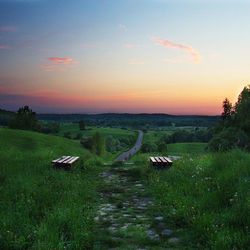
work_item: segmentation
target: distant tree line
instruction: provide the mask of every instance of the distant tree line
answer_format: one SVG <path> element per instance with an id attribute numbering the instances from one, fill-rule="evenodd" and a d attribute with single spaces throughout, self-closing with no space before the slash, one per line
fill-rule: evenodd
<path id="1" fill-rule="evenodd" d="M 16 113 L 12 113 L 11 117 L 9 119 L 7 124 L 9 128 L 16 129 L 27 130 L 36 131 L 44 133 L 58 133 L 60 128 L 60 124 L 56 122 L 44 122 L 40 121 L 37 119 L 37 115 L 30 107 L 26 105 L 27 106 L 20 107 Z"/>
<path id="2" fill-rule="evenodd" d="M 178 116 L 163 114 L 118 114 L 108 113 L 106 114 L 39 114 L 38 119 L 46 121 L 65 122 L 73 122 L 78 123 L 82 120 L 90 126 L 115 127 L 123 128 L 142 129 L 157 129 L 161 127 L 181 127 L 185 126 L 200 127 L 213 127 L 219 121 L 219 116 Z"/>
<path id="3" fill-rule="evenodd" d="M 239 148 L 247 150 L 250 150 L 250 86 L 246 86 L 242 91 L 238 97 L 237 101 L 234 105 L 226 98 L 223 102 L 223 111 L 221 115 L 221 120 L 215 128 L 215 135 L 209 143 L 209 149 L 213 151 L 224 151 L 229 150 L 235 148 Z"/>
<path id="4" fill-rule="evenodd" d="M 178 129 L 174 132 L 172 134 L 168 135 L 161 136 L 157 142 L 156 143 L 152 142 L 144 142 L 141 149 L 143 153 L 152 152 L 163 152 L 167 151 L 167 145 L 171 143 L 178 143 L 199 142 L 209 142 L 213 136 L 213 130 L 212 128 L 208 129 L 203 129 L 195 128 L 194 131 L 190 131 L 182 129 Z"/>

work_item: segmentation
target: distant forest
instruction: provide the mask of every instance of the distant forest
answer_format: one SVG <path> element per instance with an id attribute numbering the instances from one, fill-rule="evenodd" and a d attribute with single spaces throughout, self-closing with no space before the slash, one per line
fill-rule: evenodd
<path id="1" fill-rule="evenodd" d="M 213 116 L 191 115 L 179 115 L 157 114 L 129 114 L 125 113 L 121 114 L 113 113 L 108 113 L 104 114 L 38 114 L 37 116 L 39 120 L 47 121 L 62 122 L 78 122 L 83 119 L 87 125 L 103 126 L 116 127 L 126 127 L 141 128 L 146 126 L 151 127 L 162 127 L 171 126 L 180 127 L 184 126 L 205 127 L 213 127 L 219 120 L 221 116 Z"/>

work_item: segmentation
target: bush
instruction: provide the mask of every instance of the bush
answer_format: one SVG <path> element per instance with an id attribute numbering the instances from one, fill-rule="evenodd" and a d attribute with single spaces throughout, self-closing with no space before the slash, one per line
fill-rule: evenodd
<path id="1" fill-rule="evenodd" d="M 93 136 L 89 137 L 82 138 L 80 142 L 84 147 L 99 156 L 103 154 L 105 149 L 104 147 L 105 143 L 103 136 L 98 132 L 96 132 Z"/>
<path id="2" fill-rule="evenodd" d="M 158 151 L 157 145 L 154 143 L 148 142 L 146 142 L 142 144 L 141 150 L 143 153 L 156 152 Z"/>
<path id="3" fill-rule="evenodd" d="M 50 122 L 52 123 L 42 123 L 41 125 L 40 132 L 47 134 L 55 134 L 59 132 L 60 128 L 60 124 L 55 122 Z"/>
<path id="4" fill-rule="evenodd" d="M 71 139 L 71 132 L 67 131 L 68 132 L 64 132 L 64 137 L 70 139 Z"/>
<path id="5" fill-rule="evenodd" d="M 9 126 L 9 127 L 15 129 L 30 130 L 39 131 L 40 129 L 40 125 L 37 119 L 36 114 L 36 113 L 32 111 L 29 107 L 30 106 L 26 106 L 19 108 L 19 109 L 15 115 L 15 117 L 10 121 Z"/>
<path id="6" fill-rule="evenodd" d="M 245 132 L 241 130 L 236 128 L 230 127 L 231 128 L 226 128 L 219 133 L 216 134 L 210 142 L 209 141 L 208 148 L 212 151 L 227 151 L 238 147 L 244 149 L 248 149 L 249 147 L 249 141 L 248 137 Z"/>

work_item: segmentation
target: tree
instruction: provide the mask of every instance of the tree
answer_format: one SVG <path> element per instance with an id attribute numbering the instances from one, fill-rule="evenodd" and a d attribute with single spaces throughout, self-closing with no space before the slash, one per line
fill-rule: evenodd
<path id="1" fill-rule="evenodd" d="M 237 102 L 235 105 L 235 115 L 236 125 L 239 127 L 248 134 L 249 137 L 250 135 L 250 85 L 246 87 L 244 87 L 244 88 L 240 94 Z"/>
<path id="2" fill-rule="evenodd" d="M 85 123 L 82 119 L 80 122 L 79 120 L 79 126 L 80 130 L 85 130 L 86 128 L 85 127 Z"/>
<path id="3" fill-rule="evenodd" d="M 19 108 L 16 114 L 15 115 L 14 119 L 10 121 L 10 125 L 9 123 L 10 128 L 20 129 L 27 130 L 40 130 L 40 125 L 37 119 L 36 114 L 36 113 L 32 111 L 33 110 L 28 107 L 30 106 L 26 106 Z"/>
<path id="4" fill-rule="evenodd" d="M 223 108 L 222 117 L 223 121 L 230 119 L 231 119 L 231 116 L 233 112 L 233 106 L 231 102 L 226 98 L 225 99 L 223 102 Z"/>
<path id="5" fill-rule="evenodd" d="M 143 153 L 156 152 L 157 150 L 157 145 L 155 143 L 151 142 L 144 142 L 142 145 L 141 150 Z"/>
<path id="6" fill-rule="evenodd" d="M 229 150 L 236 147 L 244 149 L 250 149 L 250 86 L 247 86 L 242 90 L 234 107 L 227 98 L 223 102 L 223 107 L 222 118 L 223 122 L 216 127 L 215 128 L 215 135 L 209 143 L 209 148 L 214 151 L 224 151 Z"/>
<path id="7" fill-rule="evenodd" d="M 98 132 L 96 132 L 93 136 L 85 138 L 82 138 L 80 142 L 83 146 L 92 152 L 100 156 L 101 155 L 104 153 L 105 149 L 105 142 L 103 136 Z"/>
<path id="8" fill-rule="evenodd" d="M 93 135 L 93 139 L 94 153 L 95 153 L 100 156 L 101 155 L 104 153 L 105 146 L 104 139 L 100 133 L 98 132 L 97 132 Z"/>
<path id="9" fill-rule="evenodd" d="M 223 129 L 220 133 L 217 133 L 210 141 L 208 145 L 208 148 L 212 151 L 226 151 L 235 148 L 249 149 L 249 141 L 248 137 L 245 132 L 237 128 L 233 127 Z"/>

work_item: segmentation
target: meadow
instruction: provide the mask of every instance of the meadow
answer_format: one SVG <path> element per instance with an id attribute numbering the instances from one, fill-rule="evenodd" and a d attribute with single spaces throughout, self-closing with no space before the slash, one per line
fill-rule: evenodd
<path id="1" fill-rule="evenodd" d="M 0 179 L 1 190 L 0 203 L 0 249 L 70 249 L 91 248 L 93 241 L 92 227 L 97 195 L 96 188 L 98 179 L 96 177 L 101 160 L 92 155 L 81 147 L 79 142 L 59 137 L 32 132 L 0 128 L 0 160 L 1 164 Z M 81 156 L 81 160 L 72 171 L 62 171 L 52 168 L 51 161 L 59 156 L 65 154 Z"/>
<path id="2" fill-rule="evenodd" d="M 98 174 L 108 167 L 103 163 L 114 160 L 119 152 L 105 153 L 102 157 L 98 157 L 87 150 L 77 140 L 64 138 L 64 133 L 70 130 L 73 135 L 80 131 L 85 136 L 90 136 L 98 131 L 106 138 L 112 136 L 119 139 L 128 137 L 135 138 L 136 132 L 126 129 L 103 127 L 88 127 L 83 131 L 79 130 L 78 124 L 64 122 L 58 135 L 49 135 L 33 132 L 0 128 L 0 157 L 1 165 L 0 178 L 1 182 L 0 213 L 0 249 L 91 249 L 99 244 L 94 234 L 101 233 L 98 238 L 105 237 L 105 233 L 96 228 L 94 220 L 103 184 Z M 133 168 L 133 172 L 144 183 L 146 191 L 154 201 L 152 214 L 160 213 L 164 215 L 169 226 L 177 232 L 181 240 L 176 249 L 247 249 L 250 242 L 249 232 L 250 204 L 250 154 L 239 150 L 234 150 L 227 153 L 208 153 L 207 148 L 207 143 L 189 142 L 191 143 L 170 143 L 164 152 L 153 152 L 145 153 L 139 152 L 129 161 Z M 168 170 L 155 170 L 149 164 L 148 159 L 149 155 L 172 155 L 182 157 Z M 71 171 L 62 171 L 51 167 L 51 160 L 65 154 L 72 155 L 77 155 L 82 158 Z M 144 141 L 156 143 L 162 137 L 173 133 L 173 129 L 166 129 L 161 131 L 151 130 L 145 133 Z M 122 163 L 115 168 L 123 167 Z M 144 239 L 140 239 L 142 246 Z M 193 130 L 193 127 L 185 129 Z"/>
<path id="3" fill-rule="evenodd" d="M 86 126 L 86 128 L 85 130 L 81 130 L 79 129 L 79 125 L 78 123 L 66 122 L 62 122 L 64 123 L 60 123 L 60 129 L 58 133 L 55 134 L 61 136 L 62 136 L 67 132 L 71 133 L 72 138 L 73 138 L 79 133 L 83 136 L 90 136 L 94 134 L 94 133 L 98 131 L 99 132 L 104 136 L 114 136 L 117 138 L 125 138 L 125 137 L 133 135 L 135 133 L 132 131 L 127 129 L 115 128 L 106 127 L 92 126 Z"/>
<path id="4" fill-rule="evenodd" d="M 250 154 L 239 150 L 235 150 L 231 152 L 210 154 L 204 153 L 200 153 L 200 149 L 187 155 L 184 149 L 182 158 L 174 162 L 173 166 L 168 170 L 155 170 L 147 162 L 147 155 L 137 155 L 134 160 L 141 170 L 141 175 L 147 184 L 148 191 L 154 197 L 157 204 L 155 208 L 156 212 L 163 212 L 166 219 L 171 226 L 182 235 L 182 244 L 181 249 L 248 249 L 250 241 L 249 231 L 250 219 L 250 178 L 250 171 L 249 167 L 250 163 Z"/>

